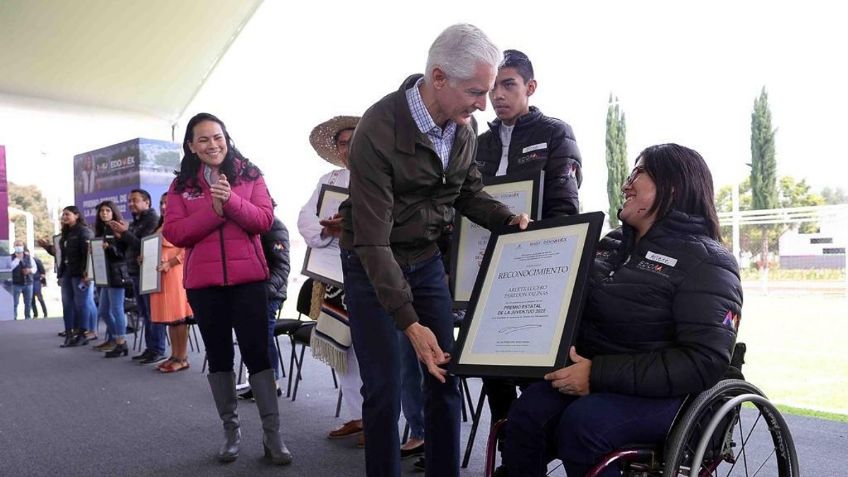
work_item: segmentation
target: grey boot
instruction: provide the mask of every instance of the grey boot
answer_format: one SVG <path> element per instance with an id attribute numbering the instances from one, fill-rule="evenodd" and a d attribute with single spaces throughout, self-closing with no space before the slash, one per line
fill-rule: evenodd
<path id="1" fill-rule="evenodd" d="M 227 372 L 208 373 L 208 379 L 217 410 L 223 423 L 225 440 L 218 453 L 217 457 L 220 462 L 231 462 L 237 459 L 239 453 L 240 437 L 239 421 L 237 411 L 237 400 L 235 388 L 235 375 L 233 371 Z"/>
<path id="2" fill-rule="evenodd" d="M 262 423 L 263 431 L 263 444 L 265 455 L 274 465 L 286 465 L 292 462 L 292 456 L 282 440 L 279 429 L 280 423 L 277 397 L 274 374 L 272 368 L 264 371 L 248 376 Z"/>

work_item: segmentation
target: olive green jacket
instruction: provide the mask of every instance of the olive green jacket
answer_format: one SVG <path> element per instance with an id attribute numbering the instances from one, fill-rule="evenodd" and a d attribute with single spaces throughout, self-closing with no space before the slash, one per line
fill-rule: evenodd
<path id="1" fill-rule="evenodd" d="M 349 162 L 350 176 L 350 197 L 338 209 L 345 221 L 340 244 L 343 249 L 354 250 L 361 261 L 381 304 L 394 317 L 397 328 L 402 330 L 419 319 L 412 305 L 413 296 L 401 268 L 433 257 L 438 251 L 435 242 L 445 227 L 453 223 L 455 209 L 479 225 L 491 229 L 506 224 L 512 215 L 507 207 L 482 191 L 481 176 L 475 164 L 477 142 L 474 127 L 458 125 L 446 171 L 427 136 L 418 129 L 410 111 L 405 92 L 422 76 L 414 75 L 404 81 L 399 90 L 388 95 L 369 108 L 358 124 L 351 145 Z"/>

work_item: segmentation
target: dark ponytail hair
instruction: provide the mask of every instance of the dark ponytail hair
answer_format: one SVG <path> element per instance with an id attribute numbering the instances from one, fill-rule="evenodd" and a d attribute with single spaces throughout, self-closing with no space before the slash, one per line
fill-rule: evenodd
<path id="1" fill-rule="evenodd" d="M 186 127 L 183 145 L 184 155 L 180 165 L 180 170 L 175 172 L 176 178 L 175 191 L 182 192 L 187 189 L 198 193 L 201 189 L 197 179 L 197 175 L 200 168 L 201 162 L 197 155 L 191 151 L 189 144 L 194 140 L 194 128 L 200 123 L 206 121 L 212 121 L 218 124 L 221 128 L 227 144 L 227 152 L 219 169 L 220 173 L 225 175 L 228 180 L 233 186 L 242 180 L 253 181 L 262 175 L 261 171 L 245 157 L 241 153 L 236 147 L 223 122 L 214 115 L 207 113 L 199 113 L 190 119 Z"/>

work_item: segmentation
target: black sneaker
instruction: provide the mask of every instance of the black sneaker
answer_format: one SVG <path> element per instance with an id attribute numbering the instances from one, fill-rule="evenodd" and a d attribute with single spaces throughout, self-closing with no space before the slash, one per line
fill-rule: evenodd
<path id="1" fill-rule="evenodd" d="M 159 363 L 167 359 L 167 357 L 163 354 L 158 353 L 154 352 L 151 352 L 148 358 L 140 360 L 139 364 L 143 365 Z"/>
<path id="2" fill-rule="evenodd" d="M 148 359 L 153 353 L 150 350 L 146 349 L 140 354 L 132 357 L 131 359 L 135 361 Z"/>
<path id="3" fill-rule="evenodd" d="M 238 395 L 239 400 L 240 399 L 253 401 L 254 397 L 251 389 L 248 389 L 248 390 Z"/>
<path id="4" fill-rule="evenodd" d="M 416 472 L 424 472 L 426 469 L 426 464 L 425 457 L 421 455 L 414 463 L 414 468 Z"/>

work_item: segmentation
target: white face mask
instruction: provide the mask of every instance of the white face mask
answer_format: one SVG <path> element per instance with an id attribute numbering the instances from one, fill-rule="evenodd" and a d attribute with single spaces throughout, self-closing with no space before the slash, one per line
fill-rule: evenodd
<path id="1" fill-rule="evenodd" d="M 24 247 L 22 246 L 15 246 L 14 249 L 16 253 L 23 253 L 24 251 Z"/>

